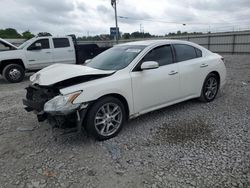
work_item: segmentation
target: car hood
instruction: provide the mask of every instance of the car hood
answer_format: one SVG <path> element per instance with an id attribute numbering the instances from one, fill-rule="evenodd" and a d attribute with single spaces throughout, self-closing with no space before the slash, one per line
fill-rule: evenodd
<path id="1" fill-rule="evenodd" d="M 64 82 L 66 88 L 68 85 L 73 85 L 80 81 L 84 82 L 84 78 L 88 77 L 95 77 L 99 75 L 109 75 L 114 73 L 115 71 L 112 70 L 110 71 L 101 70 L 81 65 L 75 65 L 59 64 L 56 64 L 49 66 L 39 71 L 30 77 L 30 81 L 34 84 L 37 84 L 41 86 L 46 86 L 53 85 L 59 83 L 63 86 Z M 69 82 L 72 82 L 72 84 L 69 84 Z"/>
<path id="2" fill-rule="evenodd" d="M 0 43 L 1 43 L 5 45 L 13 48 L 13 49 L 17 49 L 17 47 L 9 42 L 1 38 L 0 39 Z"/>

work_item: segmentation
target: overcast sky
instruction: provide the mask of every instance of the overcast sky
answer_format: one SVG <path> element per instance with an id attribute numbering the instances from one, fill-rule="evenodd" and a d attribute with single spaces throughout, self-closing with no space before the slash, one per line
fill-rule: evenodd
<path id="1" fill-rule="evenodd" d="M 209 28 L 213 31 L 245 29 L 250 28 L 250 0 L 180 0 L 119 0 L 117 5 L 118 15 L 132 18 L 134 19 L 118 19 L 118 23 L 121 32 L 131 32 L 140 30 L 140 24 L 142 24 L 143 30 L 152 34 L 163 35 L 170 32 L 176 32 L 177 30 L 186 31 L 200 31 L 207 32 Z M 56 35 L 69 34 L 74 33 L 78 36 L 87 35 L 93 35 L 109 33 L 109 28 L 115 25 L 114 16 L 114 10 L 111 5 L 109 0 L 1 0 L 0 21 L 0 28 L 15 28 L 20 32 L 28 30 L 36 34 L 41 31 L 46 31 Z M 182 26 L 183 22 L 187 26 Z"/>

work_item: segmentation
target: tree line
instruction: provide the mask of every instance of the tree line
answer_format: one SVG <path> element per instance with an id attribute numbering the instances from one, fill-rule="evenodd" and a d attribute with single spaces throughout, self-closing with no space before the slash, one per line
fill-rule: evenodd
<path id="1" fill-rule="evenodd" d="M 25 31 L 22 33 L 18 33 L 16 29 L 11 28 L 7 28 L 5 29 L 0 29 L 0 38 L 17 39 L 17 38 L 24 39 L 30 39 L 34 37 L 35 35 L 36 34 L 31 33 L 29 30 Z M 37 35 L 38 36 L 53 36 L 50 33 L 46 32 L 39 32 Z"/>
<path id="2" fill-rule="evenodd" d="M 128 39 L 149 38 L 156 38 L 167 37 L 176 36 L 189 35 L 193 35 L 204 34 L 201 32 L 183 32 L 179 31 L 175 32 L 171 32 L 167 34 L 163 35 L 153 35 L 147 32 L 147 33 L 136 31 L 137 32 L 127 33 L 120 33 L 119 38 L 120 39 L 124 39 L 124 40 Z M 105 35 L 87 36 L 78 37 L 77 39 L 79 40 L 90 41 L 107 40 L 112 40 L 115 38 L 107 34 Z"/>
<path id="3" fill-rule="evenodd" d="M 204 33 L 198 32 L 183 32 L 179 31 L 175 32 L 171 32 L 167 34 L 163 35 L 151 35 L 150 33 L 146 32 L 147 33 L 136 31 L 137 32 L 127 33 L 120 33 L 119 39 L 128 39 L 147 38 L 152 38 L 165 37 L 172 36 L 189 35 L 193 35 L 202 34 Z M 0 38 L 7 38 L 11 39 L 18 38 L 29 39 L 34 37 L 35 35 L 28 30 L 23 32 L 24 33 L 18 33 L 16 29 L 11 28 L 7 28 L 5 29 L 0 29 Z M 112 40 L 115 38 L 108 34 L 103 34 L 105 35 L 87 36 L 78 37 L 77 40 L 91 41 L 95 41 Z M 52 36 L 50 33 L 46 32 L 40 32 L 35 36 Z"/>

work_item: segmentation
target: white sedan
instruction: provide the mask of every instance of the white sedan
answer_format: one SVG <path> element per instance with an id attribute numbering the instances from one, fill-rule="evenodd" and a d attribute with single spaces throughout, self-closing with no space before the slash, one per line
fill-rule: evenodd
<path id="1" fill-rule="evenodd" d="M 210 102 L 214 100 L 220 88 L 225 84 L 226 78 L 226 70 L 223 57 L 191 42 L 175 40 L 148 40 L 146 41 L 133 42 L 118 45 L 100 54 L 93 59 L 86 62 L 85 66 L 79 65 L 72 65 L 58 64 L 50 66 L 34 74 L 31 78 L 32 84 L 27 88 L 27 93 L 26 97 L 23 101 L 27 111 L 35 111 L 40 122 L 47 119 L 57 127 L 62 127 L 75 126 L 79 129 L 85 128 L 87 132 L 99 140 L 104 140 L 116 136 L 122 128 L 125 121 L 154 110 L 158 109 L 193 98 L 198 98 L 205 102 Z"/>

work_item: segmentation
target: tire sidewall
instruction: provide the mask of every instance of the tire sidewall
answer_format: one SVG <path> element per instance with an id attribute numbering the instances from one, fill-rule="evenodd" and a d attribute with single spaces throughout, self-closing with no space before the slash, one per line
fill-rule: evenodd
<path id="1" fill-rule="evenodd" d="M 203 84 L 202 91 L 202 93 L 201 97 L 203 101 L 209 102 L 213 101 L 216 97 L 218 93 L 220 85 L 219 81 L 218 76 L 212 73 L 210 73 L 206 78 Z M 208 99 L 205 94 L 205 90 L 206 84 L 208 79 L 212 77 L 215 78 L 217 82 L 217 86 L 218 84 L 217 88 L 216 93 L 212 99 Z"/>
<path id="2" fill-rule="evenodd" d="M 95 103 L 91 106 L 90 105 L 90 109 L 88 112 L 84 122 L 87 133 L 88 133 L 94 137 L 96 139 L 100 141 L 109 139 L 115 137 L 121 130 L 125 121 L 126 117 L 125 117 L 126 115 L 124 106 L 122 102 L 116 98 L 112 97 L 105 97 L 101 98 Z M 121 108 L 122 114 L 122 122 L 120 126 L 116 131 L 116 132 L 111 135 L 107 136 L 100 135 L 97 131 L 94 123 L 96 114 L 100 107 L 107 103 L 113 103 L 117 104 Z"/>
<path id="3" fill-rule="evenodd" d="M 13 83 L 17 83 L 22 81 L 25 75 L 25 71 L 24 71 L 23 67 L 17 64 L 9 64 L 11 65 L 7 65 L 4 69 L 3 72 L 3 76 L 8 82 Z M 21 74 L 22 75 L 18 78 L 20 79 L 14 80 L 9 77 L 9 71 L 12 69 L 15 68 L 19 70 Z"/>

